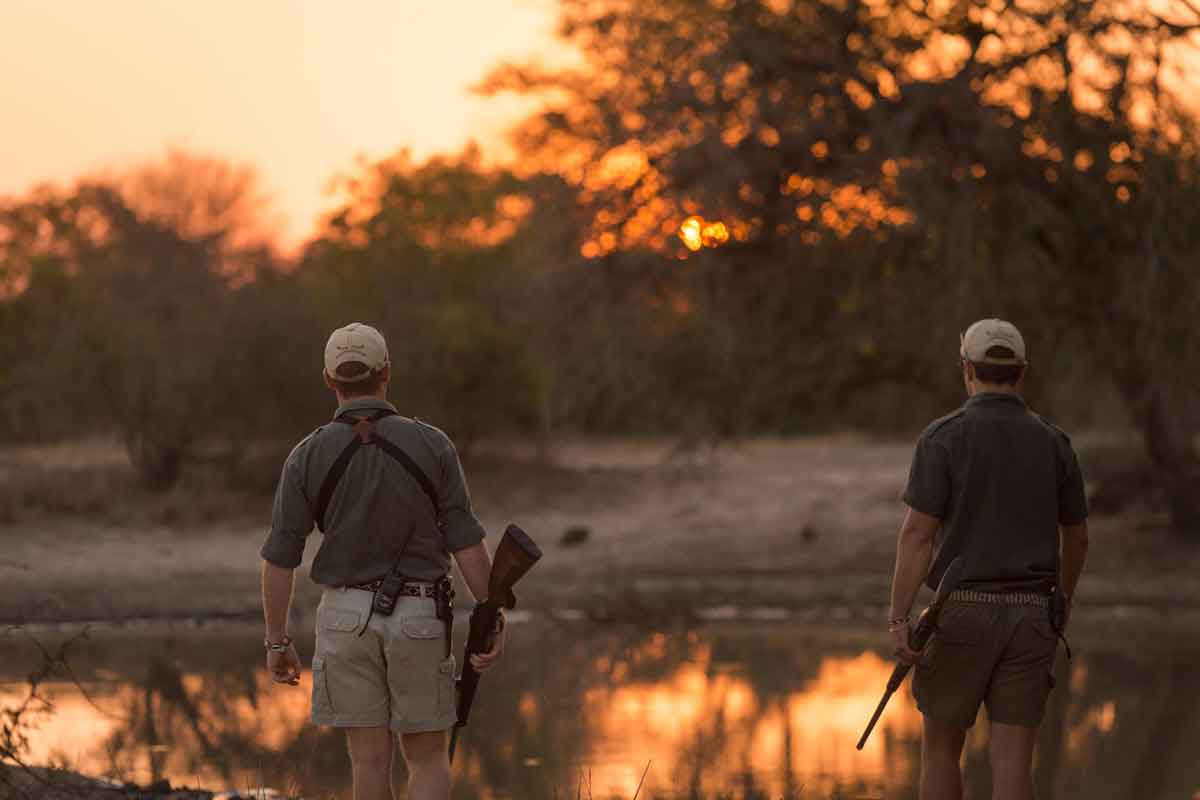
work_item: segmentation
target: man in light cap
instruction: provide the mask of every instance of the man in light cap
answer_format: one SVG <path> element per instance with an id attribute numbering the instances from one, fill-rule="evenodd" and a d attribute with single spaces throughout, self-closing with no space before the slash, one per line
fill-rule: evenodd
<path id="1" fill-rule="evenodd" d="M 295 568 L 301 563 L 306 539 L 315 524 L 325 535 L 312 563 L 311 578 L 325 589 L 317 613 L 316 645 L 312 663 L 312 720 L 317 724 L 346 728 L 356 800 L 390 800 L 395 734 L 399 734 L 409 773 L 409 799 L 446 800 L 451 795 L 445 731 L 456 722 L 455 661 L 450 651 L 451 585 L 447 577 L 453 555 L 465 583 L 477 600 L 486 598 L 491 563 L 482 527 L 474 515 L 457 452 L 447 436 L 436 428 L 399 415 L 386 398 L 391 369 L 384 336 L 370 326 L 354 323 L 331 333 L 324 354 L 324 379 L 339 403 L 334 419 L 300 442 L 285 461 L 275 498 L 270 531 L 261 551 L 268 670 L 277 683 L 296 685 L 302 667 L 287 630 Z M 488 669 L 503 652 L 503 628 L 498 629 L 490 652 L 472 658 L 476 670 Z"/>
<path id="2" fill-rule="evenodd" d="M 967 730 L 973 725 L 980 705 L 986 705 L 990 722 L 990 756 L 993 778 L 993 800 L 1033 800 L 1032 764 L 1036 735 L 1052 685 L 1055 652 L 1084 563 L 1088 539 L 1083 478 L 1067 435 L 1029 410 L 1020 394 L 1028 365 L 1025 341 L 1014 324 L 987 318 L 972 325 L 961 336 L 960 361 L 968 400 L 960 409 L 932 423 L 919 438 L 903 499 L 908 508 L 899 535 L 888 623 L 897 658 L 916 666 L 913 689 L 924 720 L 920 798 L 924 800 L 962 800 L 963 789 L 960 760 Z M 922 653 L 909 648 L 910 612 L 922 582 L 935 589 L 952 560 L 962 558 L 962 580 L 943 609 L 934 637 Z"/>

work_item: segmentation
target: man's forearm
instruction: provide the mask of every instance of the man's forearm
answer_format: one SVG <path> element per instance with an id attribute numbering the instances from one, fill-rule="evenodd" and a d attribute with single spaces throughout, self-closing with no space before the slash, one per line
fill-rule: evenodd
<path id="1" fill-rule="evenodd" d="M 1077 525 L 1063 526 L 1061 535 L 1062 557 L 1062 573 L 1063 588 L 1068 597 L 1073 597 L 1085 564 L 1088 547 L 1088 529 L 1086 521 Z"/>
<path id="2" fill-rule="evenodd" d="M 266 628 L 266 638 L 272 642 L 279 642 L 287 633 L 287 621 L 291 603 L 294 581 L 294 569 L 280 567 L 264 560 L 262 571 L 262 589 L 263 605 Z"/>
<path id="3" fill-rule="evenodd" d="M 908 616 L 921 585 L 928 573 L 932 556 L 934 534 L 937 528 L 937 520 L 917 512 L 910 510 L 900 529 L 892 587 L 889 617 L 894 619 Z"/>
<path id="4" fill-rule="evenodd" d="M 476 601 L 480 602 L 488 598 L 488 583 L 491 570 L 491 559 L 486 546 L 483 542 L 479 543 L 455 552 L 454 556 L 463 579 Z"/>

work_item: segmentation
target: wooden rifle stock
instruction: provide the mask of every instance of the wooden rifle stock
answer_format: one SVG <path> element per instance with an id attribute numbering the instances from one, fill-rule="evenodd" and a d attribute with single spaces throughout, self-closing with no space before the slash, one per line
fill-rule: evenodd
<path id="1" fill-rule="evenodd" d="M 509 525 L 496 551 L 489 577 L 488 598 L 476 605 L 472 612 L 467 640 L 464 652 L 461 676 L 458 680 L 457 720 L 452 733 L 449 748 L 449 760 L 453 760 L 460 729 L 467 724 L 480 677 L 470 661 L 472 655 L 488 652 L 492 646 L 501 609 L 512 609 L 517 602 L 512 588 L 542 556 L 540 549 L 526 533 L 516 525 Z"/>

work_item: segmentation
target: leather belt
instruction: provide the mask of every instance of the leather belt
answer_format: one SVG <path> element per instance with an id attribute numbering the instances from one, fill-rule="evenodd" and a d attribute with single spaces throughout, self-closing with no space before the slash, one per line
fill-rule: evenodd
<path id="1" fill-rule="evenodd" d="M 998 605 L 1048 607 L 1049 599 L 1047 595 L 1033 592 L 991 593 L 968 590 L 955 590 L 948 598 L 952 601 L 983 603 Z"/>
<path id="2" fill-rule="evenodd" d="M 421 598 L 436 598 L 436 584 L 417 582 L 404 583 L 399 592 L 400 596 L 407 596 Z M 344 586 L 344 588 L 374 592 L 378 590 L 382 583 L 383 579 L 378 579 L 374 581 Z"/>

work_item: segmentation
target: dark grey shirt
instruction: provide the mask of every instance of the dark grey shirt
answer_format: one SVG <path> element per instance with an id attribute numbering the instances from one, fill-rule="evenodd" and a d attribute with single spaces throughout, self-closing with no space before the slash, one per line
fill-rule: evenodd
<path id="1" fill-rule="evenodd" d="M 1056 581 L 1059 542 L 1058 525 L 1080 524 L 1087 516 L 1083 477 L 1067 435 L 1029 410 L 1020 397 L 1006 394 L 980 394 L 970 398 L 961 409 L 934 422 L 924 431 L 916 447 L 904 500 L 911 508 L 938 518 L 942 523 L 935 542 L 936 554 L 927 584 L 935 589 L 951 559 L 964 557 L 964 588 L 995 591 L 1046 590 Z"/>
<path id="2" fill-rule="evenodd" d="M 480 542 L 486 533 L 474 515 L 461 465 L 453 444 L 441 430 L 399 415 L 383 417 L 375 425 L 375 433 L 391 441 L 413 459 L 437 489 L 438 514 L 417 480 L 399 463 L 377 446 L 361 447 L 351 459 L 330 500 L 325 515 L 325 535 L 311 567 L 311 578 L 320 585 L 339 586 L 371 581 L 386 575 L 410 536 L 400 567 L 403 574 L 415 580 L 434 580 L 449 572 L 450 554 Z M 314 526 L 313 510 L 320 487 L 335 460 L 355 435 L 349 425 L 330 422 L 299 442 L 286 460 L 276 492 L 270 531 L 261 549 L 262 558 L 281 567 L 294 568 L 301 563 L 305 541 Z M 384 400 L 365 398 L 352 400 L 339 407 L 337 414 L 396 409 Z"/>

